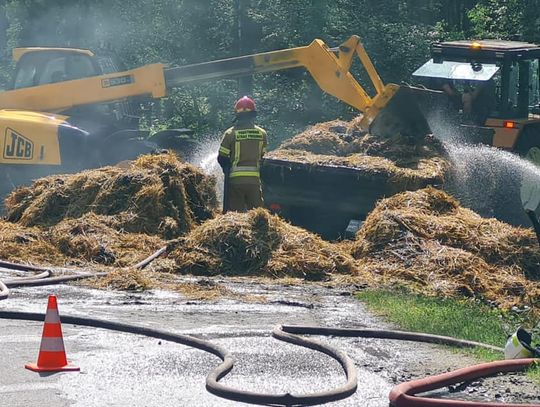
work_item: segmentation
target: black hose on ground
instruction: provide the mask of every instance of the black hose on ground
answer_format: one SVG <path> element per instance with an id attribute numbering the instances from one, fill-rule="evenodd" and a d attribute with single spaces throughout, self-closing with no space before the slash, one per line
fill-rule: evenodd
<path id="1" fill-rule="evenodd" d="M 6 300 L 9 296 L 9 288 L 29 286 L 41 286 L 59 284 L 71 281 L 89 278 L 106 276 L 108 273 L 82 273 L 52 277 L 53 271 L 54 270 L 45 268 L 22 264 L 0 261 L 0 267 L 4 269 L 29 272 L 41 272 L 40 274 L 29 277 L 24 277 L 8 280 L 0 281 L 0 300 Z"/>
<path id="2" fill-rule="evenodd" d="M 80 273 L 76 274 L 51 277 L 53 269 L 23 264 L 16 263 L 0 260 L 0 268 L 18 271 L 35 272 L 40 271 L 40 274 L 30 277 L 26 277 L 2 281 L 0 279 L 0 300 L 6 300 L 9 296 L 9 288 L 27 286 L 40 286 L 58 284 L 66 282 L 89 278 L 103 277 L 108 274 L 104 272 L 96 273 Z M 168 250 L 168 246 L 164 246 L 140 262 L 132 266 L 137 269 L 143 269 L 153 261 Z"/>
<path id="3" fill-rule="evenodd" d="M 31 280 L 48 278 L 52 276 L 52 274 L 53 274 L 51 270 L 47 270 L 39 274 L 31 276 L 32 277 L 20 277 L 10 280 L 6 280 L 2 281 L 7 285 L 9 286 L 11 285 L 19 283 L 17 282 L 22 282 Z"/>
<path id="4" fill-rule="evenodd" d="M 268 394 L 239 390 L 217 383 L 230 372 L 234 365 L 234 358 L 229 352 L 211 342 L 190 336 L 172 333 L 155 329 L 97 319 L 62 315 L 60 320 L 64 323 L 106 329 L 121 332 L 143 335 L 149 337 L 170 341 L 199 349 L 219 357 L 223 361 L 206 378 L 206 388 L 211 393 L 224 398 L 253 404 L 277 406 L 293 406 L 321 404 L 346 398 L 353 394 L 357 387 L 357 380 L 356 369 L 353 363 L 344 352 L 334 349 L 327 345 L 291 334 L 283 333 L 275 335 L 276 338 L 292 343 L 320 351 L 336 359 L 343 367 L 348 379 L 346 384 L 329 391 L 297 396 L 288 393 L 280 394 Z M 9 319 L 33 321 L 44 321 L 45 314 L 12 311 L 0 311 L 0 319 Z"/>
<path id="5" fill-rule="evenodd" d="M 46 270 L 46 269 L 42 267 L 16 263 L 0 260 L 0 267 L 12 270 L 25 271 L 42 271 Z"/>
<path id="6" fill-rule="evenodd" d="M 17 286 L 17 284 L 31 283 L 32 281 L 45 279 L 51 276 L 52 272 L 49 270 L 33 266 L 13 263 L 10 262 L 0 261 L 0 267 L 4 269 L 19 271 L 24 271 L 28 272 L 41 271 L 41 273 L 37 275 L 30 277 L 22 277 L 11 280 L 3 281 L 0 280 L 0 300 L 4 300 L 8 298 L 10 293 L 9 287 Z"/>
<path id="7" fill-rule="evenodd" d="M 282 331 L 295 334 L 335 336 L 344 337 L 359 337 L 368 338 L 389 339 L 429 343 L 468 348 L 480 347 L 494 351 L 504 352 L 503 348 L 487 344 L 444 336 L 422 333 L 394 330 L 386 330 L 365 328 L 361 329 L 341 328 L 330 328 L 311 326 L 303 326 L 281 325 Z"/>
<path id="8" fill-rule="evenodd" d="M 10 292 L 7 286 L 1 281 L 0 282 L 0 300 L 4 300 L 8 298 Z"/>
<path id="9" fill-rule="evenodd" d="M 331 390 L 309 394 L 301 395 L 297 395 L 289 393 L 277 394 L 269 394 L 237 390 L 221 384 L 219 380 L 225 376 L 228 372 L 219 367 L 209 374 L 207 378 L 207 390 L 213 394 L 226 399 L 260 405 L 283 406 L 308 406 L 322 404 L 343 399 L 348 397 L 355 393 L 357 388 L 357 372 L 353 361 L 349 358 L 347 354 L 330 346 L 314 340 L 308 339 L 282 331 L 280 327 L 276 327 L 272 334 L 276 339 L 318 351 L 331 357 L 340 363 L 347 379 L 345 384 L 337 388 Z"/>
<path id="10" fill-rule="evenodd" d="M 22 280 L 13 280 L 5 281 L 6 285 L 11 288 L 15 287 L 34 286 L 56 285 L 57 284 L 89 278 L 102 277 L 106 276 L 108 273 L 103 272 L 101 273 L 82 273 L 71 275 L 66 275 L 53 277 L 43 278 L 30 278 Z"/>

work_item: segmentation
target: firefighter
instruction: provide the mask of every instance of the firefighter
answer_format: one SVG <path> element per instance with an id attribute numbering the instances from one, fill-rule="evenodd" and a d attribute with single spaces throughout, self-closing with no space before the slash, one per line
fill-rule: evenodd
<path id="1" fill-rule="evenodd" d="M 259 168 L 261 159 L 266 150 L 267 144 L 267 135 L 265 130 L 254 124 L 257 113 L 255 103 L 251 98 L 244 96 L 236 102 L 234 126 L 225 131 L 219 151 L 218 161 L 225 174 L 224 191 L 224 212 L 229 211 L 245 212 L 250 209 L 263 206 L 263 201 Z"/>

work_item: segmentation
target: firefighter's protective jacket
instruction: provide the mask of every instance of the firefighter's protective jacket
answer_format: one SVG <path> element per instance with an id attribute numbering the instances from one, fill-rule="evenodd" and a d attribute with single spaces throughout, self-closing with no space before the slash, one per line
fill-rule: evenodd
<path id="1" fill-rule="evenodd" d="M 229 175 L 231 183 L 254 183 L 258 184 L 260 181 L 260 160 L 266 151 L 267 143 L 267 134 L 265 130 L 258 126 L 234 126 L 225 131 L 218 155 L 222 158 L 228 159 L 230 163 Z"/>

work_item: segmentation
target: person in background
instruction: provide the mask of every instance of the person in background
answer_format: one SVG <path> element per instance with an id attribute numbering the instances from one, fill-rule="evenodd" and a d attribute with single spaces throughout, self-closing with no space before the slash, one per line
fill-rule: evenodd
<path id="1" fill-rule="evenodd" d="M 495 83 L 492 79 L 483 82 L 477 81 L 464 81 L 463 93 L 459 92 L 451 81 L 445 81 L 439 88 L 445 92 L 452 102 L 455 108 L 463 111 L 463 123 L 469 124 L 484 125 L 486 120 L 493 109 L 496 100 L 495 89 Z"/>
<path id="2" fill-rule="evenodd" d="M 236 102 L 234 126 L 225 131 L 219 150 L 218 161 L 225 174 L 224 191 L 224 212 L 231 211 L 245 212 L 250 209 L 263 206 L 263 200 L 260 176 L 260 162 L 266 150 L 267 144 L 267 134 L 265 130 L 254 123 L 257 115 L 255 102 L 251 98 L 244 96 Z"/>
<path id="3" fill-rule="evenodd" d="M 441 89 L 445 92 L 452 102 L 455 108 L 458 110 L 462 109 L 462 97 L 460 92 L 459 92 L 451 81 L 447 81 L 449 82 L 445 82 L 441 85 Z"/>
<path id="4" fill-rule="evenodd" d="M 496 99 L 495 90 L 495 84 L 492 78 L 490 80 L 482 82 L 470 82 L 466 85 L 462 96 L 463 110 L 463 118 L 464 122 L 483 126 L 494 107 Z"/>

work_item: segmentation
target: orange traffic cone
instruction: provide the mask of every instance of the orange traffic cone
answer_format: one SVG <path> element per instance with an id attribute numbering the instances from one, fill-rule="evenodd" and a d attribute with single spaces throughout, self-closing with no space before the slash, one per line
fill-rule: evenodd
<path id="1" fill-rule="evenodd" d="M 41 343 L 38 359 L 37 363 L 26 364 L 24 368 L 37 372 L 79 371 L 81 368 L 68 364 L 67 362 L 62 333 L 60 319 L 57 304 L 56 296 L 50 295 L 48 299 L 48 303 Z"/>

